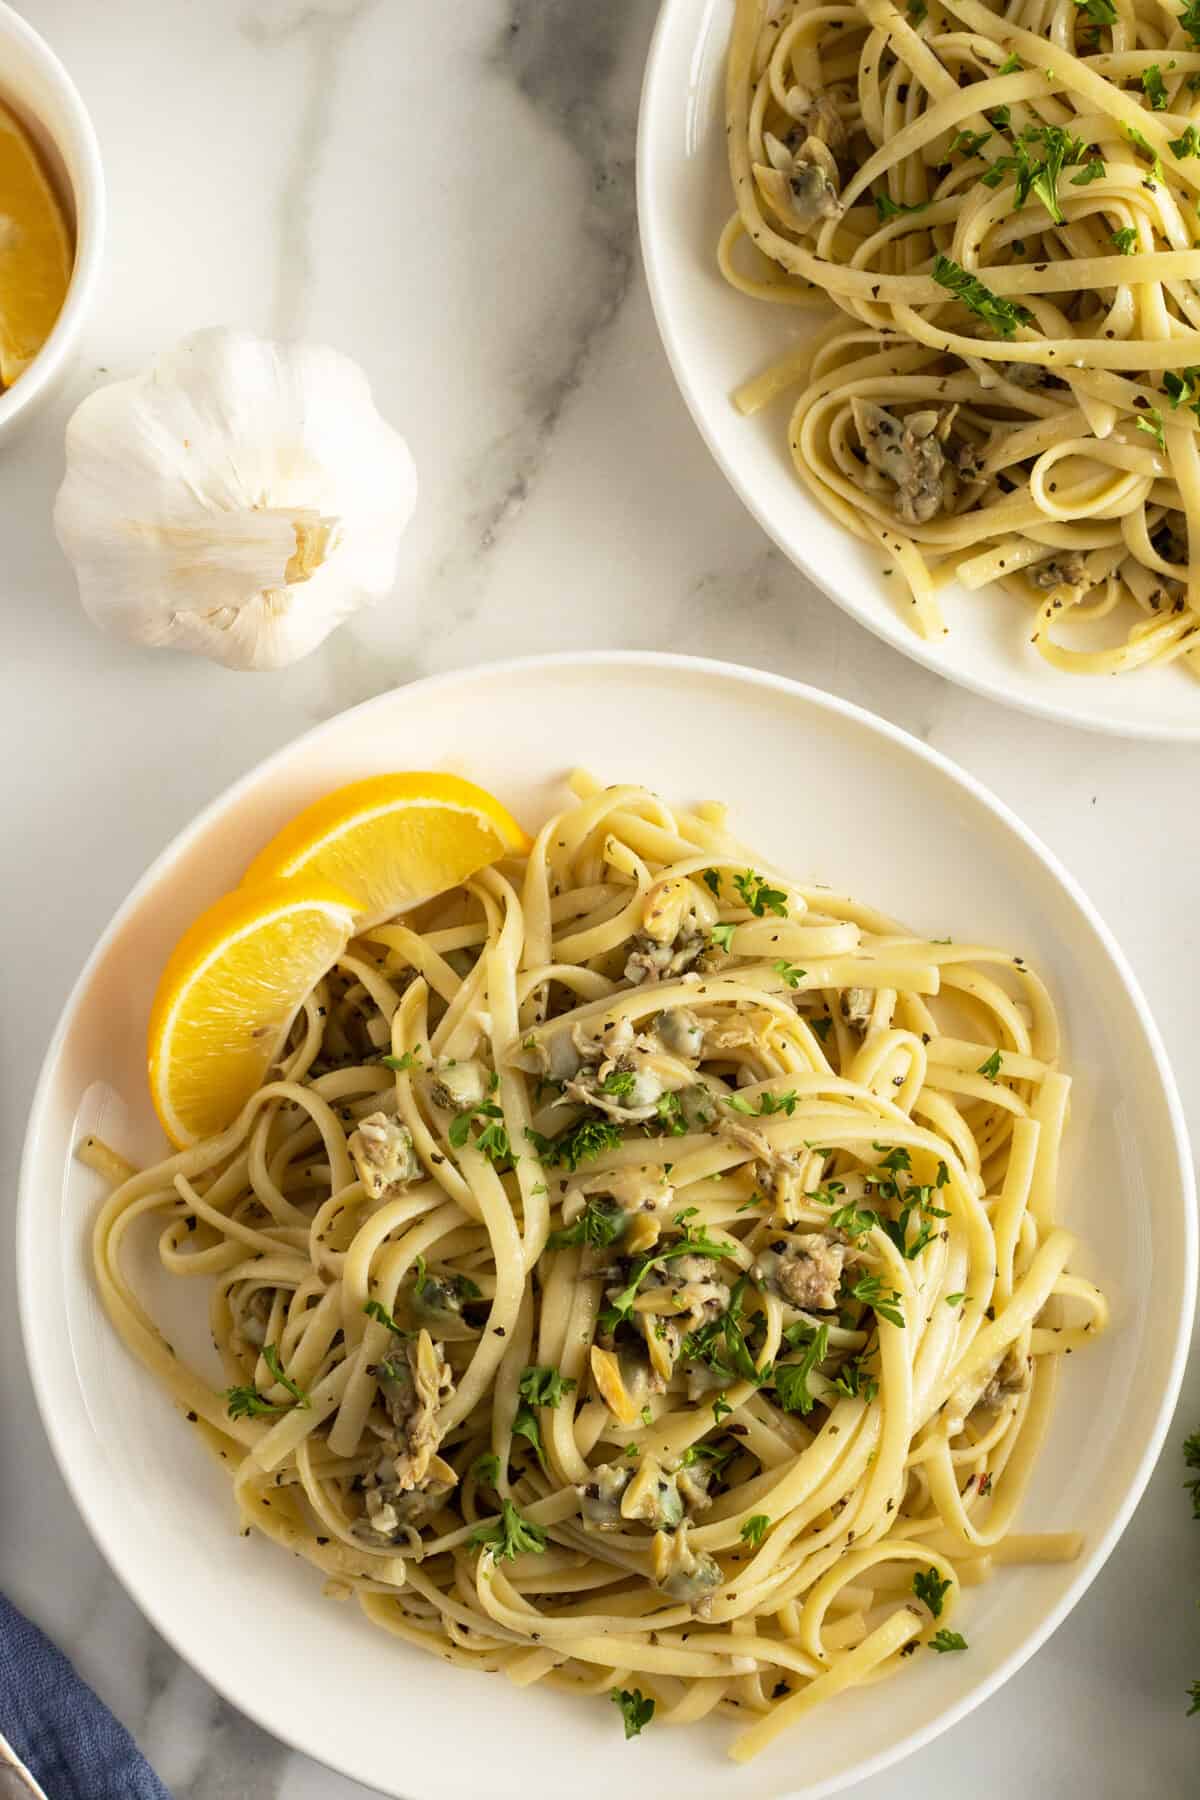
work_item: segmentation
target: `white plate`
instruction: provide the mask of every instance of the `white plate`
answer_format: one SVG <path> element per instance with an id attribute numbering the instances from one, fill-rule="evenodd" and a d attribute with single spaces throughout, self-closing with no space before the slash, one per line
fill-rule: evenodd
<path id="1" fill-rule="evenodd" d="M 899 584 L 882 579 L 880 556 L 832 520 L 796 478 L 786 443 L 787 397 L 748 420 L 736 411 L 730 394 L 812 327 L 813 315 L 754 300 L 731 289 L 716 269 L 715 244 L 732 208 L 723 129 L 724 60 L 733 0 L 664 0 L 646 68 L 638 132 L 638 214 L 644 262 L 659 330 L 678 385 L 717 463 L 750 511 L 788 557 L 852 617 L 913 659 L 979 693 L 1055 720 L 1118 734 L 1182 740 L 1200 740 L 1200 688 L 1181 663 L 1113 678 L 1068 674 L 1048 666 L 1029 643 L 1030 608 L 997 587 L 972 594 L 952 586 L 943 595 L 949 637 L 927 644 L 908 625 Z"/>
<path id="2" fill-rule="evenodd" d="M 1148 1477 L 1173 1407 L 1193 1306 L 1196 1253 L 1191 1167 L 1179 1105 L 1158 1037 L 1124 959 L 1071 879 L 996 800 L 932 750 L 844 702 L 769 675 L 685 658 L 603 653 L 520 662 L 436 678 L 386 695 L 323 725 L 246 777 L 165 851 L 120 911 L 80 978 L 50 1050 L 34 1104 L 21 1183 L 19 1277 L 27 1351 L 45 1424 L 76 1503 L 113 1568 L 163 1635 L 235 1704 L 301 1750 L 393 1796 L 572 1794 L 574 1800 L 606 1800 L 633 1775 L 649 1790 L 724 1800 L 735 1780 L 724 1754 L 730 1722 L 647 1734 L 627 1748 L 613 1707 L 450 1670 L 373 1629 L 355 1609 L 322 1599 L 314 1572 L 260 1538 L 239 1539 L 226 1476 L 109 1328 L 88 1276 L 86 1240 L 100 1184 L 70 1158 L 78 1134 L 97 1126 L 136 1158 L 162 1153 L 145 1086 L 144 1030 L 151 993 L 169 947 L 194 914 L 239 877 L 254 850 L 292 813 L 326 788 L 389 767 L 446 767 L 485 781 L 530 825 L 562 799 L 561 773 L 585 759 L 605 781 L 640 780 L 684 802 L 715 796 L 732 802 L 739 833 L 796 874 L 842 886 L 934 935 L 967 935 L 1013 948 L 1047 976 L 1062 1010 L 1076 1095 L 1065 1160 L 1066 1220 L 1086 1235 L 1076 1266 L 1103 1283 L 1114 1301 L 1114 1330 L 1065 1366 L 1060 1402 L 1024 1515 L 1031 1528 L 1082 1528 L 1087 1548 L 1079 1564 L 1007 1572 L 965 1599 L 969 1656 L 921 1659 L 899 1679 L 842 1699 L 735 1777 L 744 1800 L 829 1793 L 928 1741 L 1009 1676 L 1071 1608 L 1111 1549 Z M 200 1286 L 158 1279 L 173 1341 L 205 1347 Z"/>

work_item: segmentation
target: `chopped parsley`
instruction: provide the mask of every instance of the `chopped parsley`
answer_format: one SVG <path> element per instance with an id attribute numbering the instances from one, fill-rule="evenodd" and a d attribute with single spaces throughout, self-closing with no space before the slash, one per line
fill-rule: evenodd
<path id="1" fill-rule="evenodd" d="M 380 1058 L 382 1064 L 396 1072 L 404 1072 L 420 1066 L 419 1059 L 414 1051 L 406 1051 L 400 1058 L 390 1055 L 385 1055 Z"/>
<path id="2" fill-rule="evenodd" d="M 795 989 L 799 987 L 801 981 L 808 972 L 784 958 L 776 960 L 773 964 L 773 972 L 780 976 L 789 988 Z"/>
<path id="3" fill-rule="evenodd" d="M 941 1616 L 945 1594 L 952 1584 L 949 1578 L 942 1579 L 938 1576 L 936 1568 L 930 1567 L 927 1572 L 918 1571 L 913 1577 L 912 1590 L 916 1598 L 925 1605 L 935 1618 Z"/>
<path id="4" fill-rule="evenodd" d="M 878 1213 L 870 1209 L 860 1209 L 854 1201 L 841 1206 L 831 1215 L 830 1222 L 831 1227 L 843 1231 L 858 1242 L 860 1247 L 870 1230 L 879 1226 L 881 1222 Z"/>
<path id="5" fill-rule="evenodd" d="M 873 1309 L 877 1316 L 900 1328 L 905 1328 L 904 1316 L 900 1309 L 901 1295 L 896 1289 L 884 1289 L 881 1279 L 878 1275 L 868 1274 L 861 1277 L 849 1291 L 853 1298 Z"/>
<path id="6" fill-rule="evenodd" d="M 449 1127 L 448 1140 L 452 1148 L 461 1149 L 469 1144 L 497 1163 L 510 1161 L 512 1157 L 511 1147 L 501 1108 L 491 1098 L 456 1114 Z M 477 1135 L 473 1137 L 471 1127 L 476 1117 L 486 1121 Z M 489 1087 L 489 1093 L 494 1092 L 499 1078 L 493 1074 Z"/>
<path id="7" fill-rule="evenodd" d="M 929 1647 L 939 1653 L 963 1651 L 968 1648 L 967 1640 L 960 1634 L 941 1627 L 929 1641 Z"/>
<path id="8" fill-rule="evenodd" d="M 876 1376 L 867 1370 L 860 1358 L 845 1363 L 832 1383 L 833 1387 L 848 1397 L 861 1398 L 868 1404 L 876 1398 L 879 1390 L 879 1384 Z"/>
<path id="9" fill-rule="evenodd" d="M 378 1300 L 370 1299 L 363 1305 L 363 1313 L 384 1325 L 395 1334 L 402 1337 L 410 1335 L 398 1324 L 394 1316 Z"/>
<path id="10" fill-rule="evenodd" d="M 1169 149 L 1178 160 L 1200 155 L 1200 136 L 1195 125 L 1189 123 L 1179 138 L 1169 140 Z"/>
<path id="11" fill-rule="evenodd" d="M 788 918 L 787 897 L 784 891 L 771 887 L 765 878 L 748 869 L 744 873 L 733 876 L 733 883 L 748 909 L 757 917 L 762 917 L 768 911 L 777 916 Z"/>
<path id="12" fill-rule="evenodd" d="M 772 1522 L 768 1515 L 756 1514 L 746 1520 L 740 1530 L 740 1537 L 745 1544 L 752 1549 L 757 1549 L 761 1544 Z"/>
<path id="13" fill-rule="evenodd" d="M 932 272 L 933 280 L 1005 338 L 1011 337 L 1018 325 L 1031 322 L 1032 316 L 1027 309 L 1001 297 L 951 259 L 939 253 L 935 259 Z"/>
<path id="14" fill-rule="evenodd" d="M 1111 25 L 1117 22 L 1117 14 L 1111 0 L 1075 0 L 1075 4 L 1080 10 L 1085 11 L 1096 25 Z"/>
<path id="15" fill-rule="evenodd" d="M 661 1095 L 656 1103 L 656 1114 L 666 1133 L 677 1136 L 687 1134 L 688 1126 L 677 1091 L 670 1091 Z"/>
<path id="16" fill-rule="evenodd" d="M 551 1166 L 565 1167 L 574 1173 L 582 1162 L 594 1159 L 607 1151 L 618 1148 L 623 1141 L 619 1129 L 612 1123 L 601 1118 L 584 1118 L 568 1131 L 555 1138 L 547 1137 L 529 1127 L 525 1127 L 525 1135 L 542 1161 Z"/>
<path id="17" fill-rule="evenodd" d="M 734 1410 L 731 1404 L 725 1399 L 724 1395 L 720 1395 L 713 1401 L 712 1406 L 714 1421 L 719 1425 L 725 1417 L 729 1416 Z"/>
<path id="18" fill-rule="evenodd" d="M 1165 371 L 1163 375 L 1163 388 L 1173 409 L 1186 402 L 1200 417 L 1200 366 L 1188 366 L 1176 371 Z"/>
<path id="19" fill-rule="evenodd" d="M 832 1016 L 828 1016 L 807 1020 L 809 1027 L 818 1037 L 823 1044 L 826 1040 L 833 1023 Z"/>
<path id="20" fill-rule="evenodd" d="M 600 1084 L 602 1092 L 620 1099 L 628 1098 L 634 1091 L 636 1084 L 636 1076 L 633 1070 L 611 1069 Z"/>
<path id="21" fill-rule="evenodd" d="M 798 1095 L 794 1089 L 781 1094 L 775 1094 L 769 1091 L 762 1094 L 758 1106 L 753 1105 L 738 1094 L 722 1096 L 724 1103 L 733 1110 L 746 1116 L 761 1117 L 782 1113 L 791 1116 L 798 1102 Z"/>
<path id="22" fill-rule="evenodd" d="M 1022 65 L 1020 58 L 1013 52 L 999 67 L 997 71 L 997 75 L 1005 75 L 1021 71 Z"/>
<path id="23" fill-rule="evenodd" d="M 1144 410 L 1137 418 L 1137 429 L 1152 437 L 1159 451 L 1165 450 L 1165 445 L 1162 416 L 1158 410 L 1151 407 Z"/>
<path id="24" fill-rule="evenodd" d="M 773 1381 L 778 1404 L 786 1411 L 807 1415 L 817 1403 L 809 1385 L 809 1378 L 817 1366 L 828 1355 L 828 1326 L 822 1323 L 811 1335 L 798 1362 L 790 1363 L 777 1363 L 774 1369 Z"/>
<path id="25" fill-rule="evenodd" d="M 1129 226 L 1115 229 L 1111 232 L 1111 241 L 1120 255 L 1128 255 L 1133 253 L 1137 237 L 1136 227 Z"/>
<path id="26" fill-rule="evenodd" d="M 879 1142 L 871 1146 L 884 1154 L 876 1171 L 865 1173 L 864 1178 L 883 1200 L 895 1203 L 900 1211 L 896 1220 L 866 1210 L 856 1215 L 863 1223 L 855 1225 L 855 1208 L 842 1208 L 848 1230 L 864 1232 L 872 1225 L 880 1227 L 906 1259 L 912 1260 L 924 1249 L 936 1233 L 936 1227 L 931 1221 L 949 1217 L 948 1212 L 934 1205 L 932 1195 L 949 1182 L 949 1171 L 944 1161 L 939 1159 L 935 1184 L 910 1183 L 902 1188 L 898 1176 L 911 1173 L 911 1155 L 904 1146 L 887 1147 Z M 916 1234 L 910 1242 L 907 1226 L 914 1213 L 918 1215 Z M 833 1223 L 841 1222 L 836 1214 Z"/>
<path id="27" fill-rule="evenodd" d="M 557 1407 L 564 1395 L 576 1386 L 574 1379 L 562 1377 L 555 1368 L 544 1366 L 527 1366 L 519 1376 L 518 1391 L 521 1397 L 512 1426 L 513 1435 L 526 1439 L 531 1445 L 543 1469 L 547 1467 L 538 1419 L 533 1409 L 538 1406 Z"/>
<path id="28" fill-rule="evenodd" d="M 265 1399 L 253 1385 L 229 1388 L 225 1394 L 228 1416 L 233 1419 L 249 1416 L 279 1414 L 291 1410 L 289 1406 L 277 1405 Z M 291 1396 L 296 1407 L 307 1410 L 311 1405 L 310 1395 L 287 1375 L 281 1364 L 275 1344 L 263 1347 L 262 1357 L 275 1381 L 284 1387 Z"/>
<path id="29" fill-rule="evenodd" d="M 995 1082 L 1000 1074 L 1002 1065 L 1002 1054 L 999 1049 L 995 1049 L 978 1067 L 975 1072 L 984 1075 L 990 1082 Z"/>
<path id="30" fill-rule="evenodd" d="M 879 193 L 872 196 L 879 220 L 882 224 L 895 217 L 923 212 L 929 207 L 930 201 L 910 204 L 896 203 L 887 193 Z"/>
<path id="31" fill-rule="evenodd" d="M 500 1472 L 499 1458 L 494 1453 L 488 1452 L 480 1455 L 471 1466 L 470 1474 L 478 1483 L 495 1488 L 499 1480 Z"/>
<path id="32" fill-rule="evenodd" d="M 1194 44 L 1200 45 L 1200 0 L 1188 0 L 1188 4 L 1184 8 L 1176 17 L 1175 23 L 1184 29 L 1192 39 Z"/>
<path id="33" fill-rule="evenodd" d="M 502 1518 L 477 1526 L 468 1540 L 471 1546 L 490 1550 L 494 1561 L 510 1560 L 524 1553 L 544 1553 L 548 1536 L 542 1527 L 524 1517 L 510 1500 L 504 1499 L 502 1503 Z"/>
<path id="34" fill-rule="evenodd" d="M 595 1197 L 588 1200 L 581 1214 L 571 1225 L 550 1234 L 546 1246 L 549 1251 L 584 1245 L 596 1249 L 606 1249 L 621 1236 L 628 1223 L 628 1216 L 616 1203 L 607 1197 Z"/>
<path id="35" fill-rule="evenodd" d="M 681 1468 L 689 1467 L 701 1461 L 708 1461 L 717 1469 L 731 1459 L 736 1452 L 733 1448 L 724 1448 L 704 1443 L 697 1443 L 687 1447 L 679 1458 L 677 1466 Z"/>
<path id="36" fill-rule="evenodd" d="M 955 1307 L 959 1306 L 965 1298 L 965 1291 L 960 1291 L 945 1296 L 945 1302 L 948 1306 Z"/>
<path id="37" fill-rule="evenodd" d="M 880 1221 L 883 1229 L 905 1260 L 913 1260 L 925 1249 L 937 1232 L 935 1220 L 949 1217 L 948 1212 L 928 1205 L 920 1197 L 927 1190 L 914 1187 L 908 1190 L 898 1220 L 884 1219 Z M 919 1218 L 915 1235 L 910 1241 L 907 1236 L 909 1221 L 914 1211 L 926 1215 Z"/>
<path id="38" fill-rule="evenodd" d="M 721 880 L 719 872 L 712 868 L 704 870 L 702 879 L 713 895 L 719 898 L 721 887 Z"/>
<path id="39" fill-rule="evenodd" d="M 629 1690 L 613 1688 L 610 1692 L 610 1697 L 620 1710 L 623 1718 L 626 1741 L 637 1737 L 654 1716 L 656 1705 L 654 1699 L 645 1697 L 639 1689 Z"/>
<path id="40" fill-rule="evenodd" d="M 1105 162 L 1098 158 L 1091 158 L 1079 172 L 1071 178 L 1071 185 L 1081 186 L 1088 185 L 1096 180 L 1104 178 L 1107 172 Z"/>
<path id="41" fill-rule="evenodd" d="M 1157 111 L 1167 110 L 1168 98 L 1160 66 L 1152 63 L 1141 73 L 1141 83 L 1143 90 L 1150 102 L 1152 110 Z"/>
<path id="42" fill-rule="evenodd" d="M 729 1307 L 717 1319 L 707 1322 L 684 1338 L 681 1348 L 682 1358 L 706 1362 L 723 1382 L 731 1382 L 740 1377 L 758 1384 L 769 1371 L 759 1371 L 754 1353 L 747 1340 L 742 1311 L 744 1293 L 749 1279 L 742 1275 L 731 1292 Z"/>
<path id="43" fill-rule="evenodd" d="M 1163 170 L 1160 158 L 1146 138 L 1137 128 L 1124 124 L 1122 128 L 1128 140 L 1146 156 L 1151 160 L 1151 171 L 1148 179 L 1153 182 L 1161 182 L 1163 178 Z"/>
<path id="44" fill-rule="evenodd" d="M 710 934 L 711 942 L 727 954 L 731 953 L 731 941 L 733 933 L 736 928 L 732 922 L 728 924 L 717 924 L 712 927 Z"/>
<path id="45" fill-rule="evenodd" d="M 960 128 L 950 142 L 949 149 L 952 153 L 956 152 L 968 158 L 980 155 L 983 145 L 987 143 L 994 134 L 990 132 L 975 132 Z"/>
<path id="46" fill-rule="evenodd" d="M 1063 168 L 1082 163 L 1085 146 L 1082 138 L 1070 135 L 1058 126 L 1040 125 L 1025 128 L 1014 142 L 1014 151 L 991 162 L 981 180 L 987 187 L 998 187 L 1006 175 L 1012 173 L 1015 177 L 1015 209 L 1021 209 L 1031 193 L 1040 199 L 1055 222 L 1060 224 L 1065 222 L 1057 196 L 1057 184 Z M 1028 147 L 1039 143 L 1045 152 L 1040 160 L 1034 160 Z M 1085 177 L 1089 181 L 1104 172 L 1104 165 L 1097 161 L 1096 172 Z"/>
<path id="47" fill-rule="evenodd" d="M 518 1393 L 533 1405 L 556 1408 L 566 1394 L 574 1390 L 577 1384 L 574 1378 L 564 1378 L 555 1367 L 541 1365 L 530 1365 L 523 1369 L 518 1382 Z"/>
<path id="48" fill-rule="evenodd" d="M 722 1258 L 729 1254 L 727 1246 L 708 1237 L 702 1229 L 694 1230 L 686 1221 L 692 1209 L 677 1215 L 674 1222 L 681 1228 L 682 1236 L 677 1242 L 656 1253 L 649 1253 L 634 1259 L 630 1279 L 614 1298 L 612 1304 L 600 1313 L 601 1329 L 609 1330 L 630 1317 L 641 1282 L 652 1269 L 662 1267 L 683 1255 L 696 1254 Z"/>
<path id="49" fill-rule="evenodd" d="M 225 1391 L 225 1398 L 227 1402 L 227 1414 L 232 1419 L 238 1419 L 243 1417 L 282 1413 L 290 1409 L 269 1403 L 252 1385 L 232 1387 Z"/>

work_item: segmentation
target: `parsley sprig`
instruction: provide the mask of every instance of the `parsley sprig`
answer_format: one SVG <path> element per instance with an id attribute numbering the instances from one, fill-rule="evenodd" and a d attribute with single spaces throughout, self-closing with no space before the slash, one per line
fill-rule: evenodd
<path id="1" fill-rule="evenodd" d="M 654 1716 L 656 1705 L 654 1699 L 645 1697 L 639 1689 L 629 1690 L 613 1688 L 610 1692 L 610 1697 L 620 1710 L 623 1718 L 626 1741 L 637 1737 Z"/>
<path id="2" fill-rule="evenodd" d="M 800 1333 L 805 1333 L 802 1354 L 797 1362 L 777 1362 L 772 1374 L 778 1404 L 786 1411 L 806 1415 L 812 1411 L 817 1399 L 810 1387 L 810 1376 L 828 1354 L 828 1325 L 823 1323 L 811 1331 L 806 1327 L 792 1327 L 788 1335 L 800 1342 Z"/>
<path id="3" fill-rule="evenodd" d="M 582 1162 L 594 1159 L 607 1151 L 620 1147 L 623 1140 L 619 1129 L 610 1121 L 600 1118 L 586 1117 L 566 1132 L 552 1139 L 526 1126 L 525 1134 L 541 1161 L 548 1166 L 565 1167 L 574 1173 Z"/>
<path id="4" fill-rule="evenodd" d="M 512 1161 L 512 1150 L 501 1107 L 489 1098 L 456 1114 L 449 1127 L 448 1140 L 453 1148 L 460 1149 L 469 1144 L 497 1163 Z M 477 1134 L 472 1134 L 472 1123 L 478 1119 L 486 1120 Z M 493 1073 L 489 1086 L 489 1096 L 498 1085 L 498 1076 Z"/>
<path id="5" fill-rule="evenodd" d="M 576 1387 L 575 1379 L 562 1377 L 558 1370 L 549 1366 L 535 1365 L 524 1367 L 518 1381 L 519 1404 L 514 1417 L 512 1432 L 515 1437 L 522 1437 L 531 1445 L 544 1471 L 547 1467 L 545 1454 L 536 1407 L 557 1408 L 564 1395 Z"/>
<path id="6" fill-rule="evenodd" d="M 541 1526 L 525 1518 L 511 1501 L 503 1499 L 501 1518 L 480 1525 L 472 1533 L 468 1541 L 471 1546 L 490 1550 L 494 1561 L 511 1560 L 524 1553 L 544 1553 L 547 1542 L 547 1533 Z"/>
<path id="7" fill-rule="evenodd" d="M 602 1330 L 610 1331 L 631 1317 L 640 1285 L 650 1271 L 686 1255 L 695 1254 L 723 1258 L 729 1254 L 728 1246 L 709 1237 L 702 1229 L 695 1229 L 687 1221 L 696 1210 L 692 1208 L 675 1216 L 674 1222 L 681 1232 L 680 1239 L 658 1252 L 647 1253 L 634 1259 L 628 1281 L 598 1317 Z"/>
<path id="8" fill-rule="evenodd" d="M 278 1415 L 293 1409 L 289 1406 L 278 1405 L 267 1400 L 254 1385 L 232 1387 L 226 1391 L 227 1415 L 233 1419 L 251 1416 Z M 307 1410 L 311 1405 L 311 1397 L 285 1371 L 279 1358 L 277 1346 L 273 1344 L 263 1347 L 262 1356 L 275 1382 L 283 1386 L 292 1397 L 294 1407 Z"/>
<path id="9" fill-rule="evenodd" d="M 789 988 L 796 990 L 808 972 L 784 958 L 776 960 L 772 966 L 774 973 L 780 976 Z"/>
<path id="10" fill-rule="evenodd" d="M 733 1110 L 746 1116 L 761 1117 L 782 1113 L 790 1117 L 794 1112 L 799 1099 L 795 1090 L 789 1090 L 779 1095 L 767 1090 L 761 1095 L 757 1107 L 738 1094 L 730 1094 L 722 1097 L 725 1104 Z"/>
<path id="11" fill-rule="evenodd" d="M 933 280 L 1004 338 L 1011 338 L 1018 325 L 1032 323 L 1032 315 L 1027 309 L 996 294 L 981 281 L 951 259 L 939 253 L 935 259 L 932 271 Z"/>
<path id="12" fill-rule="evenodd" d="M 759 1371 L 755 1354 L 748 1343 L 743 1316 L 743 1299 L 749 1278 L 741 1276 L 732 1290 L 728 1309 L 715 1320 L 707 1322 L 682 1340 L 681 1354 L 684 1358 L 706 1362 L 725 1384 L 740 1377 L 759 1384 L 770 1371 Z"/>
<path id="13" fill-rule="evenodd" d="M 787 896 L 785 892 L 771 886 L 765 878 L 751 870 L 733 876 L 733 883 L 747 908 L 757 917 L 762 917 L 767 911 L 782 918 L 788 918 Z"/>
<path id="14" fill-rule="evenodd" d="M 1200 418 L 1200 366 L 1188 366 L 1180 369 L 1165 371 L 1163 375 L 1163 388 L 1173 410 L 1185 403 Z"/>
<path id="15" fill-rule="evenodd" d="M 902 1297 L 898 1290 L 885 1288 L 880 1277 L 874 1274 L 865 1274 L 849 1290 L 852 1297 L 871 1309 L 880 1317 L 901 1329 L 906 1327 L 901 1305 Z"/>
<path id="16" fill-rule="evenodd" d="M 950 1579 L 939 1577 L 936 1568 L 930 1567 L 927 1572 L 919 1570 L 913 1577 L 912 1590 L 916 1598 L 926 1606 L 934 1618 L 940 1617 L 943 1610 L 944 1596 L 952 1584 Z"/>
<path id="17" fill-rule="evenodd" d="M 578 1246 L 587 1246 L 594 1249 L 606 1249 L 622 1235 L 629 1222 L 628 1216 L 616 1202 L 605 1196 L 588 1199 L 581 1214 L 571 1225 L 551 1233 L 547 1240 L 547 1249 L 556 1250 Z"/>

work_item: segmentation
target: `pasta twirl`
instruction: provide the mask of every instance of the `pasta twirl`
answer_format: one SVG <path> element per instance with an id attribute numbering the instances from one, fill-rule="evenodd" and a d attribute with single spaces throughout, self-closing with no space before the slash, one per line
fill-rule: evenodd
<path id="1" fill-rule="evenodd" d="M 1200 599 L 1200 457 L 1196 448 L 1200 394 L 1200 124 L 1200 27 L 1191 8 L 1135 6 L 1124 0 L 1023 0 L 1001 11 L 978 0 L 868 0 L 828 5 L 815 0 L 738 0 L 728 62 L 726 128 L 735 209 L 717 255 L 727 280 L 760 300 L 837 309 L 837 315 L 734 397 L 747 413 L 791 394 L 789 446 L 799 478 L 842 525 L 879 548 L 915 630 L 930 639 L 946 632 L 937 589 L 951 578 L 973 590 L 997 581 L 1031 604 L 1030 640 L 1044 660 L 1068 672 L 1117 673 L 1177 659 L 1196 674 Z"/>
<path id="2" fill-rule="evenodd" d="M 81 1154 L 117 1182 L 94 1227 L 96 1278 L 116 1329 L 225 1459 L 243 1523 L 300 1553 L 386 1632 L 457 1665 L 619 1697 L 631 1729 L 726 1711 L 740 1724 L 731 1753 L 748 1758 L 808 1708 L 933 1650 L 961 1650 L 959 1594 L 1006 1561 L 1071 1557 L 1078 1540 L 1013 1531 L 1049 1412 L 1057 1357 L 1105 1325 L 1103 1297 L 1068 1267 L 1073 1239 L 1055 1223 L 1058 1150 L 1068 1097 L 1051 1001 L 1032 969 L 1002 950 L 917 938 L 876 911 L 767 867 L 730 836 L 720 807 L 674 812 L 645 790 L 576 777 L 576 804 L 543 827 L 524 866 L 505 865 L 357 940 L 303 1005 L 280 1068 L 226 1132 L 133 1175 L 94 1141 Z M 188 1369 L 135 1295 L 124 1267 L 130 1234 L 153 1228 L 166 1270 L 205 1283 L 223 1376 Z"/>

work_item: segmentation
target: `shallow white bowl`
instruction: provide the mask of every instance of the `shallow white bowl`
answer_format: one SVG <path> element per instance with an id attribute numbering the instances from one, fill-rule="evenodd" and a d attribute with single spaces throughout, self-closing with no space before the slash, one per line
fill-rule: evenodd
<path id="1" fill-rule="evenodd" d="M 19 1278 L 27 1352 L 43 1416 L 66 1480 L 102 1552 L 155 1625 L 212 1684 L 278 1736 L 362 1781 L 407 1800 L 570 1793 L 574 1800 L 609 1800 L 635 1769 L 647 1792 L 677 1791 L 694 1800 L 826 1795 L 928 1741 L 1011 1675 L 1065 1615 L 1110 1552 L 1151 1471 L 1176 1395 L 1193 1307 L 1196 1240 L 1191 1168 L 1179 1105 L 1157 1034 L 1123 956 L 1069 876 L 995 799 L 934 751 L 844 702 L 769 675 L 678 657 L 598 653 L 520 662 L 436 678 L 386 695 L 323 725 L 246 777 L 164 852 L 117 915 L 75 988 L 46 1060 L 29 1127 L 19 1214 Z M 934 935 L 971 936 L 1013 948 L 1047 976 L 1062 1011 L 1076 1100 L 1064 1161 L 1065 1219 L 1084 1236 L 1075 1266 L 1103 1283 L 1115 1303 L 1113 1331 L 1066 1364 L 1058 1408 L 1023 1516 L 1030 1529 L 1081 1528 L 1087 1547 L 1078 1564 L 1006 1572 L 965 1598 L 968 1656 L 920 1659 L 898 1679 L 843 1698 L 736 1776 L 722 1753 L 733 1732 L 723 1719 L 684 1732 L 648 1731 L 631 1753 L 612 1707 L 458 1672 L 382 1636 L 354 1610 L 322 1599 L 314 1572 L 259 1538 L 238 1539 L 227 1478 L 110 1329 L 89 1280 L 86 1236 L 101 1184 L 70 1158 L 80 1132 L 97 1128 L 135 1158 L 162 1154 L 145 1084 L 144 1023 L 166 952 L 191 917 L 240 876 L 254 850 L 298 808 L 336 784 L 387 768 L 444 767 L 484 780 L 531 826 L 562 800 L 562 772 L 585 758 L 604 781 L 641 780 L 677 800 L 728 799 L 739 833 L 796 874 L 846 888 Z M 207 1342 L 201 1288 L 148 1275 L 155 1308 L 179 1348 Z"/>
<path id="2" fill-rule="evenodd" d="M 0 98 L 14 110 L 36 141 L 67 210 L 75 239 L 74 269 L 65 302 L 48 340 L 26 372 L 0 398 L 0 439 L 52 389 L 73 356 L 100 272 L 105 225 L 105 188 L 99 150 L 91 120 L 71 77 L 48 45 L 21 16 L 0 0 Z"/>
<path id="3" fill-rule="evenodd" d="M 853 618 L 918 662 L 990 698 L 1063 722 L 1116 734 L 1200 741 L 1200 687 L 1181 663 L 1113 678 L 1068 674 L 1048 666 L 1029 642 L 1030 608 L 996 586 L 974 594 L 952 586 L 942 595 L 949 635 L 932 644 L 920 639 L 908 624 L 901 583 L 882 578 L 882 556 L 841 528 L 817 503 L 795 475 L 787 444 L 788 396 L 749 419 L 733 407 L 732 392 L 815 326 L 813 314 L 754 300 L 731 289 L 715 267 L 716 239 L 733 209 L 722 126 L 724 59 L 734 0 L 664 0 L 646 68 L 638 132 L 638 215 L 644 261 L 659 331 L 681 392 L 717 463 L 755 518 L 793 562 Z"/>

